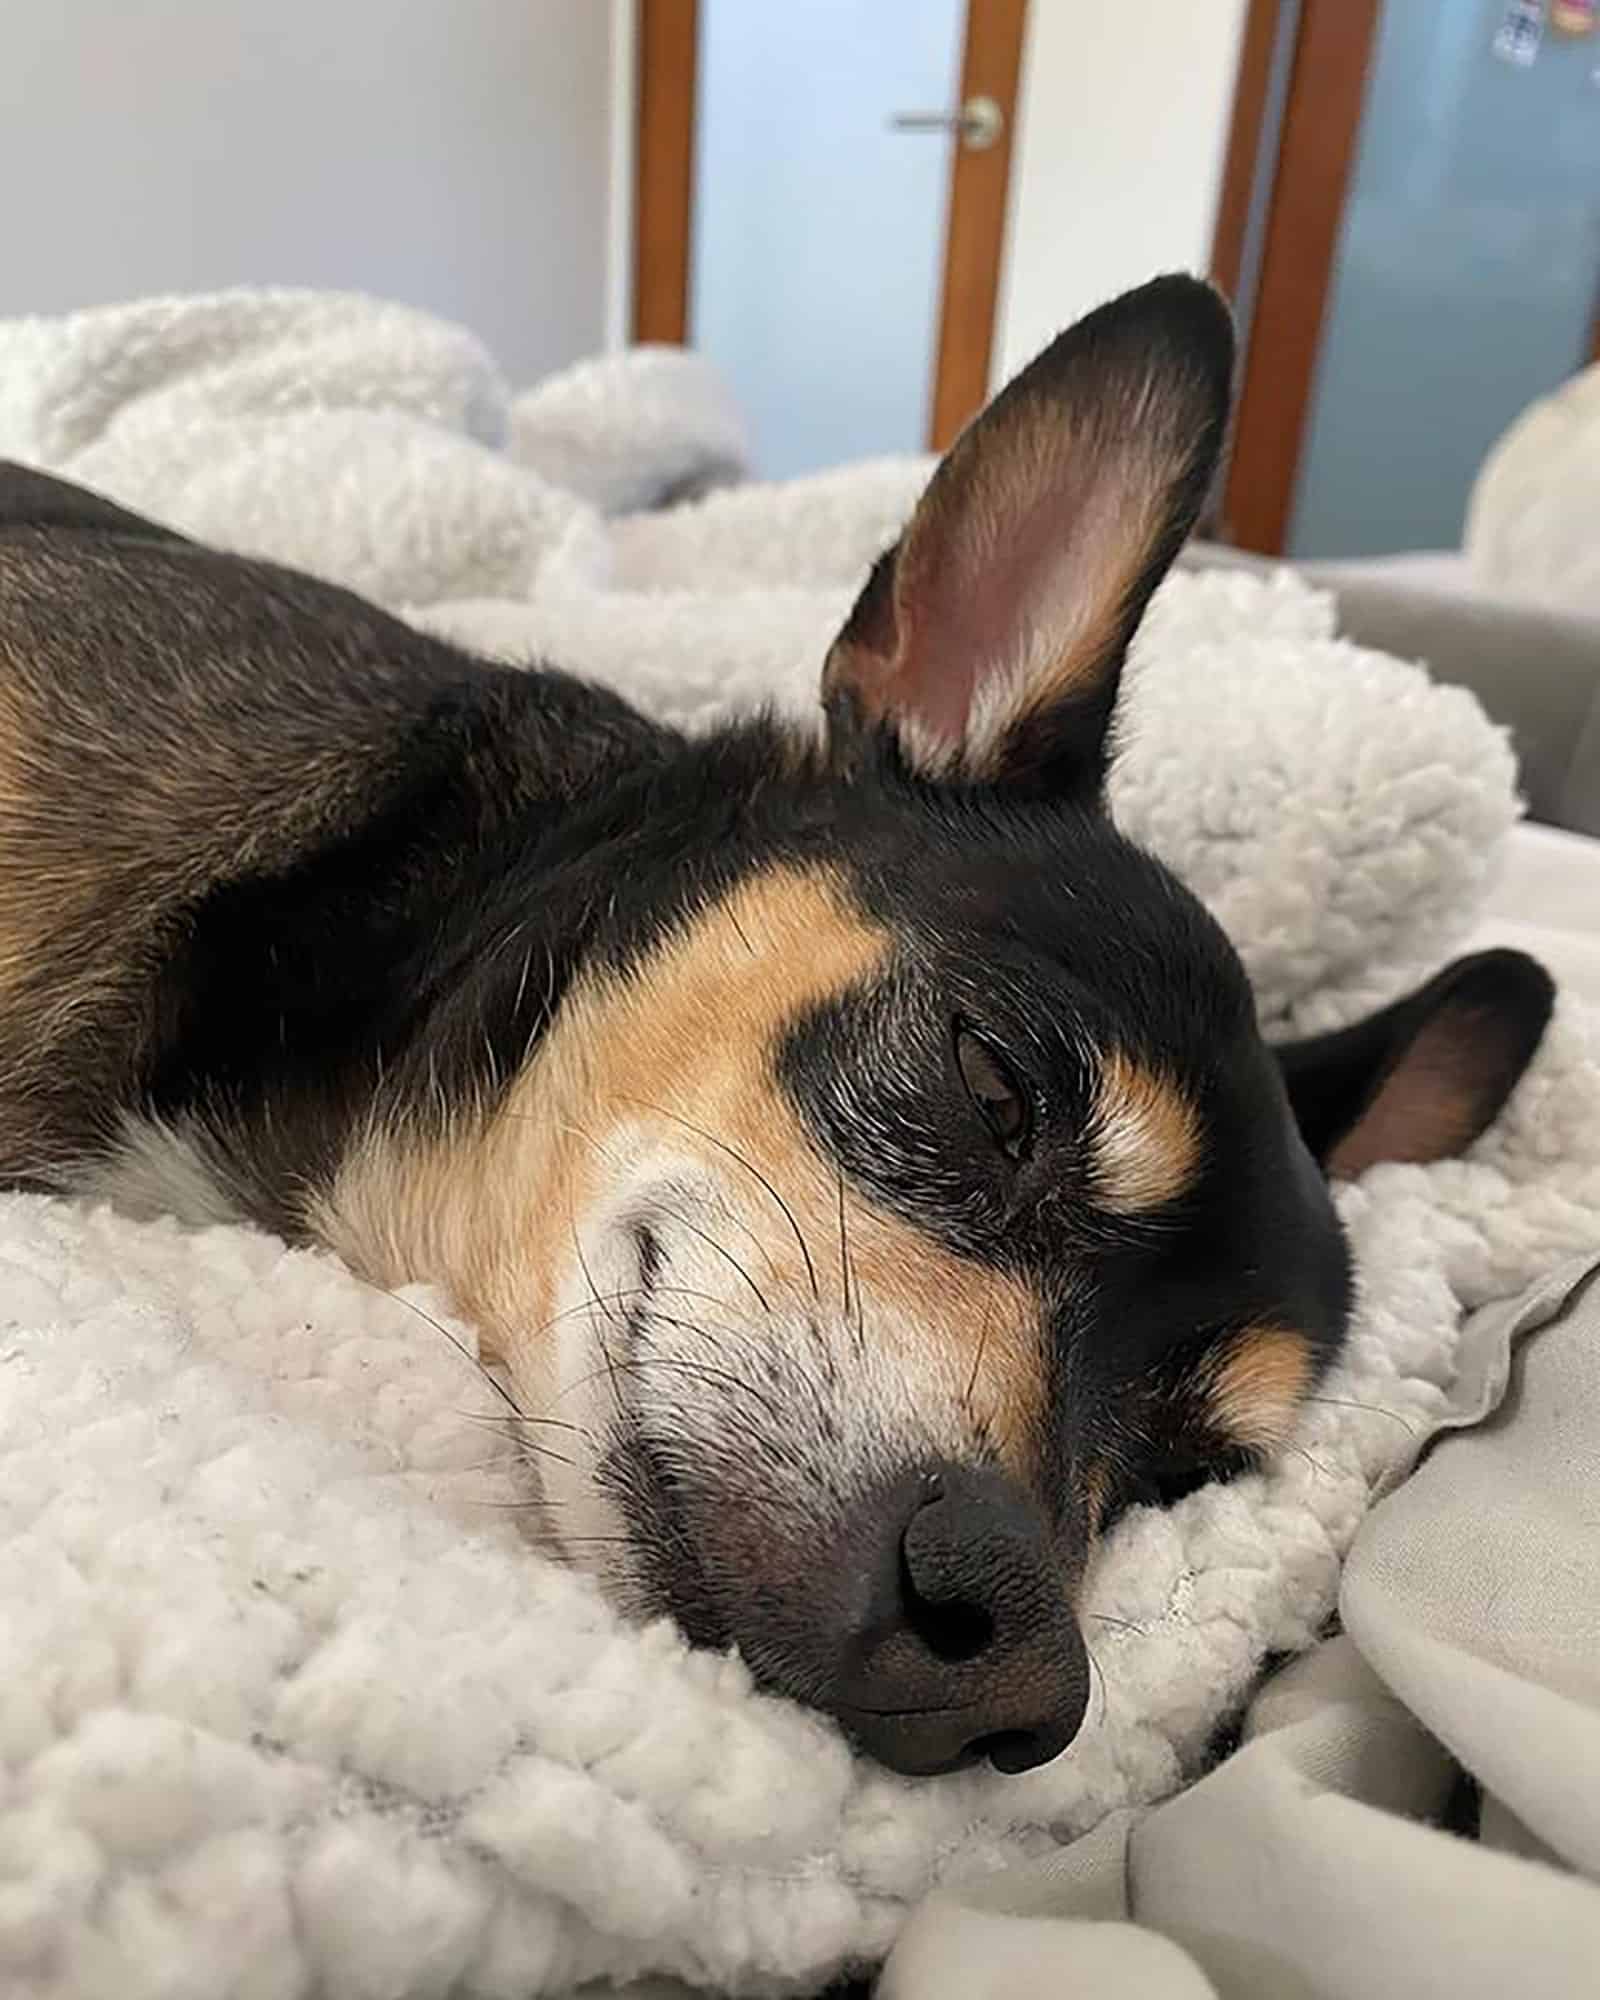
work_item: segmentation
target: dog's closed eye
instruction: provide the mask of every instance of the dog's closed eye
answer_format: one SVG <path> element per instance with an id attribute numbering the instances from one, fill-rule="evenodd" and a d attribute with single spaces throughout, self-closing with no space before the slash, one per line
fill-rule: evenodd
<path id="1" fill-rule="evenodd" d="M 1035 1107 L 1032 1093 L 994 1044 L 964 1024 L 958 1024 L 955 1039 L 956 1059 L 965 1087 L 997 1146 L 1012 1162 L 1024 1159 L 1031 1149 L 1035 1124 Z"/>

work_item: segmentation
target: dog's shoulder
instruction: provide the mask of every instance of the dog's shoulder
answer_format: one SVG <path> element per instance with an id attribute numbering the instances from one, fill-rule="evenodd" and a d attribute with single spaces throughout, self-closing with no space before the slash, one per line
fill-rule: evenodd
<path id="1" fill-rule="evenodd" d="M 0 534 L 16 529 L 97 531 L 162 542 L 180 542 L 186 539 L 173 530 L 121 506 L 97 492 L 16 461 L 0 460 Z"/>

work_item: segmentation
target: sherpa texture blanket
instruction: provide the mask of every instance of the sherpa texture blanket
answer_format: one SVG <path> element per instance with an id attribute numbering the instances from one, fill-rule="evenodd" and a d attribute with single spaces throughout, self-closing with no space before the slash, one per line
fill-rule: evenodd
<path id="1" fill-rule="evenodd" d="M 1178 1788 L 1270 1652 L 1306 1645 L 1333 1607 L 1340 1558 L 1374 1493 L 1401 1476 L 1447 1402 L 1462 1310 L 1516 1291 L 1560 1258 L 1600 1242 L 1600 1081 L 1585 1022 L 1566 1006 L 1502 1123 L 1464 1163 L 1378 1169 L 1341 1197 L 1361 1265 L 1362 1301 L 1348 1356 L 1273 1469 L 1119 1525 L 1087 1585 L 1098 1692 L 1081 1740 L 1044 1770 L 908 1782 L 855 1759 L 824 1720 L 753 1693 L 738 1661 L 689 1653 L 671 1629 L 634 1630 L 525 1540 L 468 1328 L 438 1298 L 376 1294 L 328 1258 L 238 1228 L 191 1232 L 37 1198 L 0 1197 L 0 1990 L 17 2000 L 557 1994 L 654 1972 L 744 1996 L 809 1993 L 885 1952 L 908 1906 L 939 1876 L 1034 1854 L 1107 1812 Z M 877 463 L 777 488 L 735 483 L 671 511 L 619 511 L 726 482 L 742 458 L 736 414 L 694 358 L 655 351 L 588 365 L 513 398 L 468 336 L 405 311 L 344 298 L 241 294 L 0 325 L 0 451 L 64 473 L 205 539 L 308 567 L 492 652 L 559 661 L 687 723 L 760 698 L 806 711 L 825 646 L 868 562 L 908 512 L 927 462 Z M 1197 887 L 1238 941 L 1275 1029 L 1344 1021 L 1437 962 L 1469 927 L 1515 813 L 1509 749 L 1468 697 L 1335 636 L 1329 603 L 1295 583 L 1217 573 L 1169 580 L 1140 637 L 1124 702 L 1115 809 Z"/>

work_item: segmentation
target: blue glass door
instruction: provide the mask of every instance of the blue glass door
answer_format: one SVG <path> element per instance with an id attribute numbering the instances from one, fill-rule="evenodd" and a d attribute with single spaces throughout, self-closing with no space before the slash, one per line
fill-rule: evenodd
<path id="1" fill-rule="evenodd" d="M 921 451 L 925 446 L 936 344 L 952 137 L 899 131 L 891 121 L 898 111 L 948 109 L 959 96 L 964 0 L 801 0 L 701 0 L 690 321 L 693 341 L 724 371 L 752 424 L 757 469 L 778 478 L 872 454 Z"/>
<path id="2" fill-rule="evenodd" d="M 1529 62 L 1511 61 L 1495 45 L 1508 11 L 1506 0 L 1387 0 L 1378 32 L 1324 330 L 1288 545 L 1293 556 L 1323 557 L 1458 547 L 1471 483 L 1491 443 L 1528 403 L 1572 375 L 1588 358 L 1600 271 L 1600 34 L 1569 37 L 1549 23 Z"/>

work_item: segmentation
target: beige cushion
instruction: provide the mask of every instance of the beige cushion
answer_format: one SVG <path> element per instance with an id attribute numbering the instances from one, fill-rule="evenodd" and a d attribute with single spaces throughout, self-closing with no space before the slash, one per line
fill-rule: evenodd
<path id="1" fill-rule="evenodd" d="M 1593 365 L 1529 407 L 1505 432 L 1486 457 L 1471 495 L 1464 535 L 1465 552 L 1478 581 L 1507 597 L 1579 614 L 1600 616 L 1600 366 Z"/>

